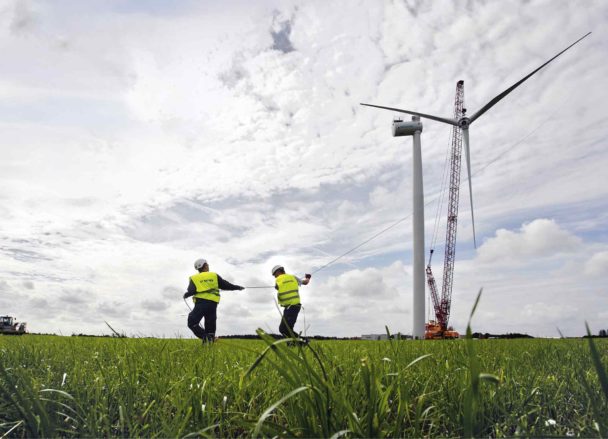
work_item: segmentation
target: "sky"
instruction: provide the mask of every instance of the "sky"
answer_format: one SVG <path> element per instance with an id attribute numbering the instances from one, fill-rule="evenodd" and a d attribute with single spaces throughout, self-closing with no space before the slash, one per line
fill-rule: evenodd
<path id="1" fill-rule="evenodd" d="M 463 171 L 450 324 L 464 333 L 477 293 L 484 289 L 471 323 L 473 331 L 496 333 L 519 332 L 539 337 L 583 336 L 586 321 L 594 334 L 608 327 L 608 147 L 608 40 L 608 3 L 600 0 L 574 1 L 554 0 L 506 1 L 159 1 L 0 0 L 0 312 L 28 322 L 30 332 L 109 334 L 108 325 L 130 336 L 193 337 L 186 325 L 187 305 L 182 299 L 196 259 L 203 257 L 222 278 L 243 286 L 273 286 L 272 265 L 281 264 L 292 274 L 314 273 L 310 284 L 300 290 L 304 307 L 295 329 L 309 335 L 355 336 L 386 331 L 412 333 L 412 140 L 390 135 L 394 112 L 359 106 L 365 102 L 451 117 L 457 80 L 464 80 L 465 105 L 469 114 L 589 31 L 589 36 L 522 85 L 475 122 L 470 131 L 477 248 L 473 245 L 467 178 Z M 425 247 L 434 244 L 433 273 L 441 280 L 446 207 L 439 209 L 451 132 L 447 125 L 423 119 L 422 147 L 425 202 Z M 253 333 L 258 328 L 277 333 L 280 316 L 271 287 L 224 292 L 218 310 L 218 335 Z M 333 263 L 326 264 L 388 228 L 385 232 Z"/>

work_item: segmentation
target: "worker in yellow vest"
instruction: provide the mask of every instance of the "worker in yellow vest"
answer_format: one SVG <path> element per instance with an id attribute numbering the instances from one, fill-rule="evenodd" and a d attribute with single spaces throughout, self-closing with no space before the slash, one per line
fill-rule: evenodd
<path id="1" fill-rule="evenodd" d="M 189 282 L 188 289 L 184 296 L 186 298 L 193 296 L 194 306 L 188 316 L 188 326 L 195 336 L 202 340 L 203 344 L 213 342 L 215 338 L 217 313 L 216 313 L 220 298 L 220 290 L 244 290 L 244 286 L 234 285 L 224 279 L 217 274 L 209 271 L 209 265 L 205 259 L 197 259 L 194 264 L 194 268 L 199 272 L 190 277 Z M 204 317 L 204 329 L 199 324 Z"/>
<path id="2" fill-rule="evenodd" d="M 285 337 L 291 337 L 295 334 L 293 329 L 301 308 L 301 303 L 299 293 L 299 286 L 306 285 L 310 282 L 311 274 L 306 274 L 304 280 L 293 275 L 285 273 L 284 267 L 278 264 L 272 268 L 272 274 L 275 278 L 275 288 L 278 294 L 278 302 L 280 306 L 285 307 L 279 328 L 279 332 Z"/>

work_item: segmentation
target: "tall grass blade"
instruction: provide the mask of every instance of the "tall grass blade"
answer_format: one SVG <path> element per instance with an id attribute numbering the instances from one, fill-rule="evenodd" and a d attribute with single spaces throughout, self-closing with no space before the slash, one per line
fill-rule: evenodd
<path id="1" fill-rule="evenodd" d="M 284 402 L 293 396 L 297 395 L 297 394 L 310 389 L 310 386 L 302 386 L 290 392 L 286 395 L 273 404 L 267 409 L 263 413 L 256 424 L 252 437 L 257 437 L 264 422 L 273 411 Z"/>
<path id="2" fill-rule="evenodd" d="M 405 368 L 406 369 L 408 369 L 415 364 L 424 359 L 430 357 L 434 355 L 432 354 L 426 354 L 421 356 L 420 356 L 409 363 Z"/>
<path id="3" fill-rule="evenodd" d="M 104 322 L 109 328 L 117 338 L 126 338 L 125 334 L 121 334 L 116 331 L 108 322 L 104 320 Z"/>
<path id="4" fill-rule="evenodd" d="M 468 322 L 467 329 L 467 330 L 470 329 L 470 324 L 473 316 L 475 312 L 479 302 L 482 294 L 483 289 L 482 287 L 479 291 L 472 309 L 470 315 Z"/>
<path id="5" fill-rule="evenodd" d="M 219 423 L 216 424 L 212 425 L 198 431 L 190 433 L 184 436 L 182 436 L 182 439 L 204 437 L 208 437 L 213 438 L 217 436 L 209 433 L 219 427 Z"/>
<path id="6" fill-rule="evenodd" d="M 330 437 L 330 439 L 337 439 L 351 432 L 351 430 L 347 429 L 345 429 L 337 432 Z"/>
<path id="7" fill-rule="evenodd" d="M 591 332 L 587 322 L 585 323 L 588 336 L 589 348 L 590 348 L 592 360 L 595 368 L 605 397 L 606 403 L 608 403 L 608 376 L 606 370 L 602 364 L 600 355 L 591 336 Z"/>
<path id="8" fill-rule="evenodd" d="M 22 420 L 20 420 L 11 428 L 1 436 L 0 435 L 0 439 L 3 439 L 9 437 L 10 433 L 18 427 L 24 423 L 24 421 Z"/>

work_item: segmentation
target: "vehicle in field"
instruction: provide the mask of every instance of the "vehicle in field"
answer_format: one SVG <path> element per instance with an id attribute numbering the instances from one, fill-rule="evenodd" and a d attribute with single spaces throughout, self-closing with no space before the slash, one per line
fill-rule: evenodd
<path id="1" fill-rule="evenodd" d="M 15 318 L 11 316 L 0 316 L 0 334 L 13 335 L 22 335 L 26 333 L 26 322 L 17 322 Z"/>
<path id="2" fill-rule="evenodd" d="M 425 339 L 457 339 L 461 335 L 450 326 L 444 329 L 441 324 L 434 320 L 430 320 L 429 322 L 425 324 Z"/>

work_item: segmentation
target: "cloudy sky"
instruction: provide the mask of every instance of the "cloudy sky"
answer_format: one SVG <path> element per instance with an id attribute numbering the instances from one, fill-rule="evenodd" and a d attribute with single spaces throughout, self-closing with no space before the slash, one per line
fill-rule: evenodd
<path id="1" fill-rule="evenodd" d="M 451 323 L 463 332 L 478 290 L 484 290 L 472 329 L 484 332 L 523 332 L 539 336 L 583 335 L 586 320 L 594 332 L 608 327 L 608 147 L 607 1 L 570 1 L 196 1 L 0 1 L 0 312 L 27 322 L 31 332 L 108 334 L 106 323 L 130 335 L 191 337 L 185 323 L 187 308 L 182 298 L 196 258 L 204 257 L 224 279 L 246 286 L 272 285 L 271 267 L 278 262 L 297 275 L 314 271 L 393 224 L 390 230 L 314 275 L 311 284 L 301 290 L 305 310 L 295 327 L 310 334 L 350 336 L 391 331 L 412 332 L 411 138 L 391 138 L 392 112 L 358 106 L 363 101 L 451 117 L 457 79 L 465 80 L 465 105 L 471 112 L 590 30 L 594 33 L 537 74 L 478 120 L 470 131 L 478 248 L 473 246 L 466 179 L 463 174 Z M 258 327 L 275 332 L 279 322 L 272 289 L 224 292 L 218 312 L 218 334 L 252 333 Z M 427 248 L 433 239 L 451 128 L 425 119 L 422 137 Z M 446 206 L 437 233 L 433 271 L 441 279 Z"/>

